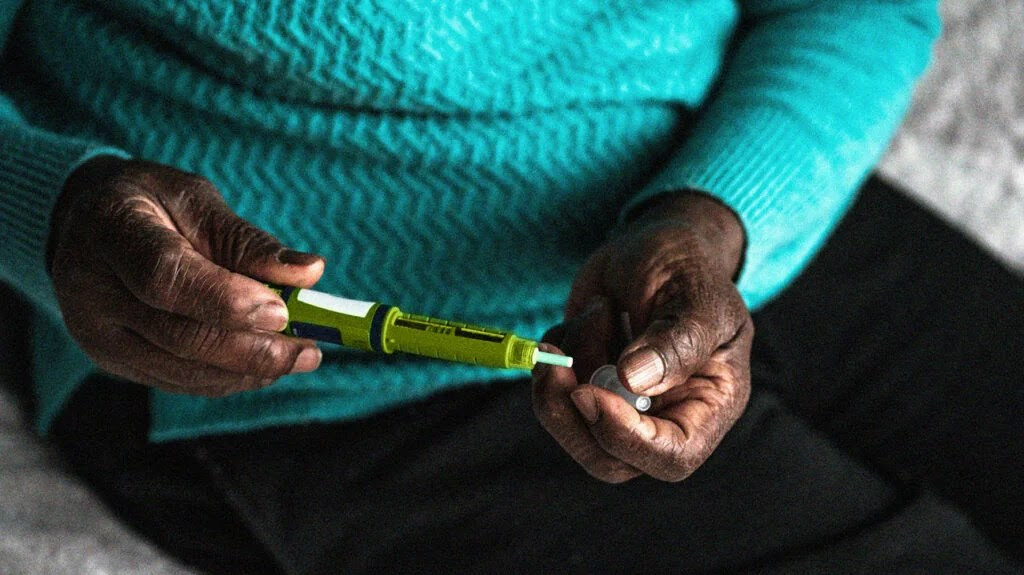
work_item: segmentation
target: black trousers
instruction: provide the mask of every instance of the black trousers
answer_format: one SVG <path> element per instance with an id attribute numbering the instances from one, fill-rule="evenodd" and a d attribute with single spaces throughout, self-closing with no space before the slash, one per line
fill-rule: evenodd
<path id="1" fill-rule="evenodd" d="M 523 381 L 469 387 L 359 421 L 282 428 L 161 445 L 146 444 L 146 393 L 137 387 L 96 377 L 77 394 L 58 422 L 54 436 L 75 469 L 132 525 L 176 555 L 211 572 L 275 573 L 456 572 L 688 573 L 693 572 L 834 573 L 1018 573 L 1024 549 L 1024 283 L 945 224 L 875 178 L 814 263 L 782 296 L 756 314 L 753 391 L 748 410 L 705 466 L 684 483 L 668 484 L 642 478 L 622 485 L 606 485 L 590 478 L 545 434 L 532 415 L 529 384 Z"/>

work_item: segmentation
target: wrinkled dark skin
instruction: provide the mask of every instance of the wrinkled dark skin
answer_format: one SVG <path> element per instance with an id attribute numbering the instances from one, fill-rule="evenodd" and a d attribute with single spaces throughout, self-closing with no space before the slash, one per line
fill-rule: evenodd
<path id="1" fill-rule="evenodd" d="M 325 269 L 321 257 L 285 249 L 277 240 L 235 215 L 208 180 L 166 166 L 99 156 L 80 166 L 67 180 L 56 209 L 50 243 L 50 267 L 59 305 L 70 333 L 101 369 L 130 380 L 174 392 L 216 396 L 264 387 L 286 373 L 312 371 L 318 367 L 322 356 L 313 342 L 276 333 L 287 323 L 287 311 L 281 299 L 261 282 L 312 287 Z"/>
<path id="2" fill-rule="evenodd" d="M 733 282 L 742 254 L 744 240 L 742 226 L 730 210 L 699 192 L 659 195 L 633 215 L 630 223 L 590 257 L 576 277 L 565 311 L 565 322 L 547 333 L 543 349 L 570 353 L 577 360 L 573 369 L 538 365 L 533 374 L 533 408 L 542 425 L 580 465 L 599 480 L 618 484 L 644 474 L 665 481 L 679 481 L 689 476 L 707 459 L 744 410 L 750 394 L 750 353 L 754 330 L 751 317 Z M 614 393 L 586 383 L 597 366 L 617 362 L 620 380 L 635 393 L 652 396 L 653 408 L 642 414 Z M 635 339 L 619 352 L 622 312 L 627 312 Z"/>

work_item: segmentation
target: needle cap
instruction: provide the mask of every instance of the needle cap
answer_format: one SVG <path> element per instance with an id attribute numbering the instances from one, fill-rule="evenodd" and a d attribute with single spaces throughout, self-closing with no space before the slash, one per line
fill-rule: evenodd
<path id="1" fill-rule="evenodd" d="M 573 358 L 569 356 L 564 356 L 536 350 L 534 354 L 534 359 L 535 363 L 541 363 L 564 367 L 572 367 L 573 363 Z"/>

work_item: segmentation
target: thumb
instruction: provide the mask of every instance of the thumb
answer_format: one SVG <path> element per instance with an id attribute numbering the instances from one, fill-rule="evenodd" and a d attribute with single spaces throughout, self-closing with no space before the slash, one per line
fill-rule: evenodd
<path id="1" fill-rule="evenodd" d="M 321 256 L 286 248 L 271 234 L 240 217 L 228 206 L 216 191 L 212 190 L 202 201 L 192 203 L 192 207 L 201 214 L 190 214 L 197 225 L 193 228 L 195 237 L 188 237 L 197 250 L 216 264 L 235 272 L 266 282 L 299 287 L 311 287 L 319 280 L 326 264 Z"/>
<path id="2" fill-rule="evenodd" d="M 709 359 L 720 343 L 715 335 L 719 331 L 712 321 L 702 318 L 692 310 L 683 310 L 681 305 L 669 303 L 654 314 L 657 319 L 649 324 L 643 334 L 628 345 L 621 355 L 618 363 L 620 380 L 635 394 L 657 395 L 683 383 Z"/>

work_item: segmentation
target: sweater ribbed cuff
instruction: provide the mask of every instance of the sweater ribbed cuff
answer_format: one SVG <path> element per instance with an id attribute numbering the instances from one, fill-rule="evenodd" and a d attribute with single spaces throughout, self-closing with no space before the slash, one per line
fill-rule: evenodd
<path id="1" fill-rule="evenodd" d="M 118 149 L 53 134 L 21 125 L 4 122 L 0 127 L 0 228 L 3 232 L 3 241 L 0 245 L 0 278 L 10 283 L 33 300 L 53 313 L 58 313 L 55 296 L 45 265 L 52 213 L 66 178 L 78 166 L 89 159 L 101 155 L 116 155 L 127 158 L 126 153 Z"/>
<path id="2" fill-rule="evenodd" d="M 703 190 L 719 199 L 738 214 L 747 238 L 744 264 L 738 287 L 749 307 L 756 308 L 779 292 L 798 273 L 810 255 L 808 248 L 795 249 L 794 236 L 798 244 L 800 230 L 785 229 L 788 216 L 818 210 L 823 220 L 837 220 L 839 213 L 830 206 L 816 205 L 817 199 L 805 191 L 816 182 L 835 182 L 833 165 L 819 157 L 806 129 L 781 110 L 759 109 L 736 114 L 710 113 L 658 176 L 626 206 L 626 211 L 655 195 L 689 189 Z"/>

